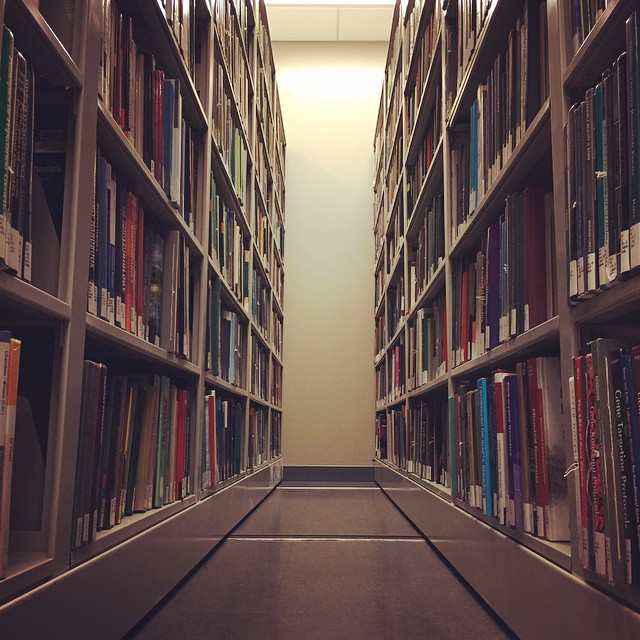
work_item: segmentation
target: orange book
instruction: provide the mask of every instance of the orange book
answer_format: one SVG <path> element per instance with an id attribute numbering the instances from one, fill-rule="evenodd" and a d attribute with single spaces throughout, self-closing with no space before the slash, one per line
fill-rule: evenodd
<path id="1" fill-rule="evenodd" d="M 8 565 L 9 525 L 13 453 L 15 433 L 15 428 L 21 342 L 12 337 L 10 341 L 6 395 L 6 419 L 4 433 L 4 463 L 2 469 L 2 493 L 0 497 L 0 579 L 6 576 Z"/>

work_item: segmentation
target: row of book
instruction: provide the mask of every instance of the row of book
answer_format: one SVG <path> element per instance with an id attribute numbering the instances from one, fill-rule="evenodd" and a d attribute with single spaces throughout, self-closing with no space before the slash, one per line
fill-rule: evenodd
<path id="1" fill-rule="evenodd" d="M 374 357 L 377 357 L 383 352 L 386 345 L 385 316 L 383 313 L 375 318 L 374 343 Z"/>
<path id="2" fill-rule="evenodd" d="M 591 31 L 597 21 L 609 4 L 608 0 L 573 0 L 570 4 L 571 29 L 573 53 L 575 54 Z"/>
<path id="3" fill-rule="evenodd" d="M 506 526 L 552 541 L 569 540 L 569 514 L 564 445 L 564 428 L 562 412 L 560 362 L 556 357 L 537 357 L 518 363 L 512 368 L 498 370 L 475 381 L 458 382 L 451 404 L 452 421 L 450 425 L 452 437 L 459 445 L 455 452 L 455 472 L 452 476 L 452 494 Z"/>
<path id="4" fill-rule="evenodd" d="M 195 229 L 195 148 L 192 129 L 183 116 L 181 88 L 179 80 L 167 77 L 151 52 L 144 52 L 142 47 L 138 50 L 139 36 L 135 31 L 133 18 L 120 13 L 115 2 L 103 2 L 103 30 L 100 62 L 101 66 L 101 83 L 99 87 L 99 96 L 166 194 L 170 202 L 175 206 L 191 229 Z"/>
<path id="5" fill-rule="evenodd" d="M 249 116 L 251 74 L 249 64 L 249 58 L 250 52 L 246 49 L 247 41 L 243 37 L 239 22 L 236 19 L 236 7 L 243 2 L 231 3 L 218 2 L 221 6 L 215 11 L 216 31 L 222 55 L 225 62 L 237 106 L 246 128 L 248 128 Z"/>
<path id="6" fill-rule="evenodd" d="M 257 204 L 254 219 L 254 239 L 258 253 L 265 265 L 269 265 L 271 261 L 271 255 L 273 251 L 272 240 L 272 234 L 269 217 L 263 208 Z"/>
<path id="7" fill-rule="evenodd" d="M 272 335 L 274 351 L 279 358 L 282 359 L 283 351 L 283 321 L 282 317 L 278 315 L 275 311 L 273 314 L 273 324 Z"/>
<path id="8" fill-rule="evenodd" d="M 529 186 L 522 192 L 513 193 L 507 197 L 505 210 L 501 213 L 497 224 L 489 225 L 477 253 L 455 261 L 453 271 L 453 292 L 452 347 L 455 366 L 474 358 L 552 317 L 554 305 L 553 294 L 554 287 L 551 250 L 553 244 L 550 237 L 552 226 L 552 194 Z"/>
<path id="9" fill-rule="evenodd" d="M 206 356 L 207 370 L 214 375 L 219 376 L 231 384 L 238 386 L 243 386 L 245 378 L 245 364 L 246 320 L 229 308 L 223 299 L 221 289 L 221 282 L 216 276 L 210 273 L 207 286 L 207 299 L 208 321 L 206 331 Z"/>
<path id="10" fill-rule="evenodd" d="M 449 477 L 448 408 L 446 399 L 431 401 L 422 401 L 414 405 L 397 407 L 388 412 L 386 433 L 387 447 L 387 459 L 394 464 L 408 473 L 445 486 L 449 485 Z"/>
<path id="11" fill-rule="evenodd" d="M 6 578 L 8 563 L 10 520 L 14 450 L 21 350 L 21 341 L 12 336 L 10 331 L 2 329 L 0 333 L 0 579 Z"/>
<path id="12" fill-rule="evenodd" d="M 412 309 L 416 301 L 432 279 L 439 267 L 443 264 L 445 255 L 444 226 L 444 207 L 442 194 L 437 194 L 431 203 L 427 205 L 424 212 L 418 215 L 422 216 L 417 235 L 417 245 L 411 249 L 409 256 L 409 308 Z"/>
<path id="13" fill-rule="evenodd" d="M 387 411 L 375 413 L 375 454 L 378 459 L 385 460 L 388 458 L 387 435 Z"/>
<path id="14" fill-rule="evenodd" d="M 598 337 L 587 345 L 584 355 L 573 359 L 573 374 L 570 379 L 571 411 L 574 439 L 574 454 L 578 465 L 579 525 L 580 558 L 589 575 L 595 575 L 611 583 L 640 585 L 640 432 L 639 428 L 640 370 L 640 347 L 629 342 Z"/>
<path id="15" fill-rule="evenodd" d="M 387 227 L 386 234 L 387 253 L 386 256 L 386 267 L 387 275 L 391 275 L 398 262 L 398 252 L 404 237 L 404 220 L 402 204 L 399 198 L 395 202 Z"/>
<path id="16" fill-rule="evenodd" d="M 394 137 L 395 141 L 391 149 L 386 181 L 387 181 L 387 189 L 389 196 L 390 202 L 398 201 L 399 193 L 398 185 L 399 185 L 402 177 L 403 159 L 403 145 L 402 136 L 398 136 Z"/>
<path id="17" fill-rule="evenodd" d="M 389 100 L 387 114 L 387 119 L 385 127 L 386 144 L 387 152 L 387 160 L 390 158 L 389 151 L 398 131 L 399 120 L 401 115 L 403 100 L 403 92 L 402 81 L 401 64 L 399 64 Z"/>
<path id="18" fill-rule="evenodd" d="M 96 165 L 96 194 L 91 226 L 88 296 L 88 312 L 181 357 L 190 358 L 191 314 L 191 293 L 190 252 L 184 237 L 175 229 L 162 233 L 153 229 L 151 217 L 144 203 L 129 189 L 121 176 L 117 175 L 103 154 L 99 150 Z"/>
<path id="19" fill-rule="evenodd" d="M 380 390 L 379 398 L 380 404 L 385 404 L 399 399 L 407 391 L 406 368 L 406 360 L 404 334 L 401 334 L 397 341 L 387 352 L 387 357 L 380 367 L 381 371 L 379 376 Z"/>
<path id="20" fill-rule="evenodd" d="M 202 490 L 213 488 L 218 484 L 238 475 L 246 468 L 245 451 L 244 407 L 242 401 L 214 390 L 210 390 L 205 393 L 203 418 L 202 441 Z"/>
<path id="21" fill-rule="evenodd" d="M 0 52 L 0 267 L 28 281 L 32 280 L 32 190 L 34 155 L 34 71 L 30 62 L 15 48 L 13 34 L 5 25 L 2 34 L 2 48 Z"/>
<path id="22" fill-rule="evenodd" d="M 73 511 L 72 549 L 94 541 L 97 531 L 110 528 L 120 523 L 124 516 L 157 508 L 184 498 L 193 492 L 190 456 L 190 437 L 191 393 L 189 389 L 181 388 L 164 375 L 124 375 L 109 371 L 105 364 L 84 360 L 83 383 Z"/>
<path id="23" fill-rule="evenodd" d="M 263 336 L 268 340 L 271 323 L 271 312 L 270 289 L 258 271 L 255 268 L 253 271 L 251 297 L 251 316 L 261 331 Z"/>
<path id="24" fill-rule="evenodd" d="M 492 0 L 462 0 L 451 5 L 451 10 L 446 12 L 446 67 L 447 71 L 446 84 L 446 112 L 448 116 L 456 99 L 458 90 L 462 85 L 477 42 L 485 25 Z"/>
<path id="25" fill-rule="evenodd" d="M 437 84 L 434 107 L 423 130 L 419 132 L 414 132 L 416 136 L 421 134 L 422 138 L 417 151 L 417 155 L 413 164 L 407 166 L 407 209 L 410 217 L 418 200 L 425 180 L 432 165 L 437 149 L 442 137 L 442 124 L 440 90 L 440 84 Z"/>
<path id="26" fill-rule="evenodd" d="M 269 271 L 274 295 L 283 307 L 284 302 L 284 268 L 276 252 L 274 251 L 271 256 L 271 265 Z M 283 236 L 284 233 L 284 227 L 281 227 Z"/>
<path id="27" fill-rule="evenodd" d="M 270 83 L 263 68 L 258 69 L 257 85 L 256 112 L 258 119 L 262 126 L 262 130 L 265 140 L 267 150 L 270 155 L 273 143 L 274 135 L 271 125 L 272 112 L 270 102 L 270 96 L 268 87 Z"/>
<path id="28" fill-rule="evenodd" d="M 271 385 L 271 403 L 277 407 L 282 407 L 283 375 L 283 367 L 272 358 Z"/>
<path id="29" fill-rule="evenodd" d="M 269 392 L 269 376 L 270 354 L 267 348 L 257 338 L 252 341 L 252 364 L 251 387 L 251 392 L 257 397 L 263 400 L 268 400 Z"/>
<path id="30" fill-rule="evenodd" d="M 441 2 L 436 2 L 426 21 L 422 15 L 424 8 L 424 3 L 414 3 L 413 9 L 404 27 L 408 37 L 408 59 L 412 60 L 411 65 L 415 75 L 409 82 L 413 84 L 413 88 L 406 97 L 407 115 L 407 134 L 409 139 L 414 128 L 417 111 L 420 107 L 422 98 L 432 61 L 436 55 L 439 44 L 439 37 L 441 29 Z M 420 38 L 416 41 L 417 34 L 421 20 L 426 23 Z"/>
<path id="31" fill-rule="evenodd" d="M 255 167 L 256 181 L 259 187 L 259 191 L 265 204 L 268 206 L 271 200 L 271 193 L 270 186 L 272 183 L 269 158 L 267 148 L 261 136 L 257 136 L 256 147 L 254 155 L 255 163 Z"/>
<path id="32" fill-rule="evenodd" d="M 386 274 L 383 268 L 376 269 L 374 276 L 374 308 L 377 308 L 380 303 L 384 289 L 384 287 L 386 280 Z"/>
<path id="33" fill-rule="evenodd" d="M 402 273 L 396 280 L 389 285 L 386 295 L 386 341 L 392 340 L 398 330 L 406 312 L 405 283 L 404 276 Z"/>
<path id="34" fill-rule="evenodd" d="M 445 295 L 441 294 L 426 307 L 419 308 L 414 321 L 408 323 L 408 372 L 407 387 L 409 391 L 429 382 L 444 374 L 448 369 Z"/>
<path id="35" fill-rule="evenodd" d="M 228 88 L 224 67 L 215 59 L 213 73 L 213 99 L 212 122 L 213 131 L 218 150 L 227 171 L 236 195 L 241 205 L 247 205 L 249 162 L 250 157 L 244 130 L 242 126 L 238 121 L 237 108 Z"/>
<path id="36" fill-rule="evenodd" d="M 224 199 L 217 190 L 215 180 L 212 174 L 209 213 L 210 230 L 209 237 L 209 254 L 219 267 L 223 276 L 238 300 L 246 307 L 249 301 L 249 275 L 250 251 L 245 247 L 248 241 L 244 228 L 241 224 L 237 213 L 227 205 Z"/>
<path id="37" fill-rule="evenodd" d="M 515 28 L 509 33 L 506 49 L 497 57 L 487 78 L 477 87 L 477 96 L 470 109 L 468 211 L 466 207 L 456 210 L 454 237 L 459 233 L 459 227 L 466 222 L 465 212 L 470 217 L 499 174 L 535 117 L 549 93 L 547 67 L 546 24 L 546 1 L 526 0 Z M 467 157 L 464 152 L 457 160 L 465 162 Z M 462 185 L 458 181 L 456 186 L 459 191 Z"/>
<path id="38" fill-rule="evenodd" d="M 587 89 L 584 98 L 571 106 L 566 127 L 566 156 L 568 227 L 570 256 L 569 293 L 573 300 L 584 299 L 611 286 L 640 265 L 640 139 L 640 60 L 639 11 L 634 11 L 626 22 L 626 48 L 604 73 L 596 86 Z"/>
<path id="39" fill-rule="evenodd" d="M 282 454 L 282 414 L 278 412 L 272 411 L 271 414 L 271 431 L 270 448 L 271 457 L 274 458 Z"/>
<path id="40" fill-rule="evenodd" d="M 268 460 L 270 456 L 269 437 L 269 412 L 266 408 L 251 404 L 249 411 L 248 461 L 248 467 L 252 469 L 257 467 Z"/>
<path id="41" fill-rule="evenodd" d="M 196 0 L 161 0 L 167 22 L 170 28 L 179 50 L 184 60 L 187 69 L 192 77 L 195 75 L 195 69 L 199 59 L 197 53 L 197 31 Z"/>

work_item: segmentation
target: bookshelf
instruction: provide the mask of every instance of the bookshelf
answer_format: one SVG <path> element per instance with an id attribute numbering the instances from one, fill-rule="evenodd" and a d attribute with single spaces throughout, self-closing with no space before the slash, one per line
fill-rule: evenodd
<path id="1" fill-rule="evenodd" d="M 618 232 L 629 228 L 618 173 L 609 186 L 590 186 L 594 211 L 593 241 L 587 237 L 587 224 L 567 203 L 578 202 L 578 165 L 567 162 L 574 104 L 587 101 L 588 90 L 614 75 L 605 73 L 625 50 L 627 24 L 637 5 L 632 1 L 584 2 L 412 0 L 396 4 L 374 142 L 375 344 L 376 396 L 375 419 L 376 481 L 519 637 L 636 636 L 640 631 L 640 604 L 634 547 L 627 571 L 624 559 L 625 539 L 636 545 L 633 510 L 622 512 L 622 488 L 633 508 L 631 468 L 618 466 L 615 391 L 626 362 L 616 349 L 637 344 L 638 279 L 625 263 L 625 237 Z M 603 482 L 608 485 L 599 499 L 607 518 L 602 540 L 613 551 L 610 565 L 593 551 L 595 512 L 585 495 L 595 486 L 580 468 L 595 470 L 595 449 L 584 455 L 584 440 L 600 431 Z M 628 160 L 624 146 L 612 144 L 592 160 L 598 179 Z M 584 365 L 587 353 L 599 367 L 598 404 L 586 394 L 587 373 L 576 374 L 576 362 Z M 597 244 L 587 278 L 588 242 L 611 246 L 599 265 Z M 576 410 L 582 401 L 599 410 L 597 427 Z M 611 106 L 613 126 L 603 117 L 604 142 L 622 130 Z M 577 257 L 583 257 L 582 289 L 575 291 Z"/>
<path id="2" fill-rule="evenodd" d="M 0 581 L 0 626 L 12 637 L 55 635 L 121 637 L 176 584 L 282 479 L 281 447 L 284 303 L 285 139 L 264 2 L 191 0 L 187 2 L 120 0 L 57 3 L 51 0 L 9 0 L 0 3 L 5 45 L 20 72 L 13 128 L 22 135 L 11 158 L 13 174 L 7 207 L 32 192 L 30 207 L 7 209 L 3 233 L 16 233 L 20 243 L 3 238 L 3 259 L 6 265 L 0 272 L 0 324 L 22 343 L 11 491 L 9 527 L 2 525 L 9 542 L 6 572 Z M 83 614 L 77 615 L 78 593 L 83 593 Z"/>

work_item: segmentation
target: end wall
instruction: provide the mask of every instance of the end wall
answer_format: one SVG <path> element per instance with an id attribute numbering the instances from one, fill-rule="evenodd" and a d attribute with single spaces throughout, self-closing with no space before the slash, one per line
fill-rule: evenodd
<path id="1" fill-rule="evenodd" d="M 285 465 L 370 465 L 374 451 L 373 424 L 374 391 L 373 352 L 373 244 L 372 223 L 373 139 L 387 47 L 385 42 L 274 42 L 274 56 L 287 142 L 285 270 L 285 356 L 283 448 Z"/>

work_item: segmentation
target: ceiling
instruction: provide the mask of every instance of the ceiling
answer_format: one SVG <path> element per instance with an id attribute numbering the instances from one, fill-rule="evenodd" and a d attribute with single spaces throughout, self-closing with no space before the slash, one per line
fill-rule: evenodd
<path id="1" fill-rule="evenodd" d="M 267 2 L 269 29 L 272 41 L 388 41 L 394 5 L 377 3 L 363 4 L 311 4 L 282 2 Z"/>

